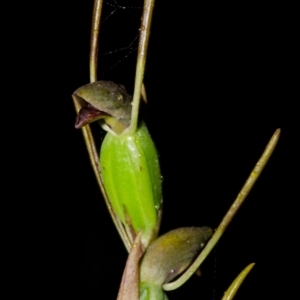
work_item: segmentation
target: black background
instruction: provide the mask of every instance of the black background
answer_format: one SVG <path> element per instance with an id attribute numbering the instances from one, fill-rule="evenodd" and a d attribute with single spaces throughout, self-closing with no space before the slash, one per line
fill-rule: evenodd
<path id="1" fill-rule="evenodd" d="M 296 80 L 296 48 L 294 7 L 215 4 L 207 5 L 186 3 L 179 5 L 169 1 L 156 1 L 145 78 L 149 104 L 146 109 L 145 118 L 159 153 L 163 177 L 164 209 L 161 233 L 183 226 L 208 226 L 216 228 L 252 169 L 274 131 L 279 127 L 283 130 L 279 143 L 267 167 L 234 220 L 222 238 L 216 250 L 203 264 L 201 277 L 194 276 L 181 288 L 168 294 L 171 300 L 182 299 L 187 296 L 191 299 L 221 299 L 223 293 L 238 273 L 251 261 L 256 264 L 235 299 L 289 298 L 296 295 L 297 287 L 295 283 L 298 260 L 298 222 L 297 203 L 299 196 L 297 187 L 299 178 L 296 162 L 296 141 L 298 137 L 299 117 L 296 104 L 300 94 L 295 94 Z M 26 23 L 32 25 L 21 30 L 20 54 L 25 64 L 20 68 L 19 75 L 23 80 L 34 68 L 35 75 L 30 87 L 39 91 L 39 114 L 35 108 L 27 111 L 35 115 L 30 137 L 37 147 L 25 145 L 31 155 L 28 168 L 37 167 L 34 187 L 27 185 L 29 193 L 44 201 L 38 201 L 38 231 L 45 225 L 49 239 L 40 249 L 42 254 L 41 264 L 51 261 L 45 271 L 54 269 L 45 292 L 58 288 L 57 297 L 71 298 L 73 293 L 82 300 L 116 299 L 118 289 L 126 257 L 126 252 L 111 221 L 91 169 L 81 133 L 74 129 L 75 113 L 71 98 L 73 91 L 89 81 L 89 40 L 93 2 L 89 1 L 68 1 L 59 6 L 54 2 L 29 15 Z M 122 48 L 133 41 L 138 32 L 141 9 L 118 9 L 101 27 L 100 53 Z M 122 83 L 132 93 L 134 78 L 136 50 L 126 58 L 126 52 L 99 56 L 99 79 Z M 141 1 L 119 1 L 120 5 L 141 6 Z M 100 144 L 104 134 L 95 124 L 93 128 Z M 106 4 L 104 14 L 108 17 L 114 8 Z"/>

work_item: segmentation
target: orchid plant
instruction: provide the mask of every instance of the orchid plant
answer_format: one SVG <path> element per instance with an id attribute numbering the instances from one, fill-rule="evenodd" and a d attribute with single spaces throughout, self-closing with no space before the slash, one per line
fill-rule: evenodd
<path id="1" fill-rule="evenodd" d="M 122 241 L 129 254 L 124 271 L 117 300 L 164 300 L 168 299 L 166 292 L 180 287 L 194 274 L 215 246 L 254 185 L 271 155 L 279 138 L 281 130 L 277 129 L 265 149 L 239 193 L 218 227 L 214 230 L 208 227 L 188 227 L 178 228 L 159 236 L 160 223 L 163 216 L 163 198 L 161 172 L 157 151 L 146 124 L 139 115 L 140 107 L 140 99 L 148 99 L 143 83 L 154 3 L 154 0 L 145 0 L 141 24 L 133 96 L 129 94 L 124 86 L 110 81 L 97 81 L 98 39 L 103 1 L 95 0 L 94 5 L 91 39 L 90 68 L 90 82 L 79 88 L 72 94 L 77 114 L 75 127 L 82 130 L 93 169 L 110 214 Z M 253 262 L 245 267 L 228 288 L 224 295 L 223 300 L 229 300 L 233 298 L 241 284 L 254 265 Z M 99 150 L 95 145 L 95 137 L 88 123 L 97 121 L 107 133 Z"/>

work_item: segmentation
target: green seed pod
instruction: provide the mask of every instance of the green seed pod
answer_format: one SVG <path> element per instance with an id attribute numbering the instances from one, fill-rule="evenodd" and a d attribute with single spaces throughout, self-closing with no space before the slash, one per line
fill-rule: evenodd
<path id="1" fill-rule="evenodd" d="M 156 239 L 148 248 L 142 260 L 140 270 L 140 300 L 164 300 L 165 294 L 162 288 L 163 284 L 170 282 L 173 279 L 179 274 L 189 267 L 211 236 L 213 232 L 211 228 L 207 227 L 203 227 L 199 228 L 195 227 L 190 227 L 186 228 L 180 228 L 169 232 Z"/>
<path id="2" fill-rule="evenodd" d="M 116 214 L 131 233 L 133 230 L 135 234 L 142 230 L 142 242 L 145 247 L 149 246 L 150 241 L 156 237 L 159 225 L 159 213 L 161 208 L 162 194 L 160 169 L 156 149 L 147 129 L 146 125 L 142 123 L 133 135 L 122 135 L 118 136 L 112 133 L 108 132 L 104 139 L 101 147 L 100 158 L 101 172 L 106 192 L 113 208 Z"/>

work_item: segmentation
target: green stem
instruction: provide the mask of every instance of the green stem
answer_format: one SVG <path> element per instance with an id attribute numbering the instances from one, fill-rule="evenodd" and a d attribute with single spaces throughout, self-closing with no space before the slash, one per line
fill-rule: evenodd
<path id="1" fill-rule="evenodd" d="M 164 290 L 168 291 L 173 290 L 179 287 L 186 282 L 199 267 L 214 247 L 218 241 L 240 207 L 252 188 L 265 166 L 272 154 L 278 141 L 280 133 L 280 129 L 277 129 L 268 144 L 259 160 L 248 178 L 234 202 L 220 224 L 215 233 L 198 257 L 190 267 L 186 271 L 180 278 L 173 282 L 163 285 Z"/>
<path id="2" fill-rule="evenodd" d="M 92 24 L 91 38 L 90 51 L 90 81 L 91 83 L 97 80 L 97 72 L 98 52 L 98 47 L 99 43 L 98 39 L 99 35 L 99 31 L 101 16 L 103 1 L 101 0 L 95 0 L 94 3 L 93 15 Z"/>
<path id="3" fill-rule="evenodd" d="M 140 34 L 137 60 L 135 81 L 134 92 L 132 106 L 131 123 L 127 133 L 132 134 L 137 131 L 136 130 L 138 122 L 139 104 L 140 104 L 141 90 L 143 81 L 146 59 L 147 51 L 149 39 L 151 23 L 154 4 L 155 0 L 145 0 L 141 26 L 140 30 Z"/>

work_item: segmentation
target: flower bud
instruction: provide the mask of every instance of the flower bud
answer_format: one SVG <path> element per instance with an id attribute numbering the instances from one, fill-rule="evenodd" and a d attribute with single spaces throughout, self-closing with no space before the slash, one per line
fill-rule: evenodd
<path id="1" fill-rule="evenodd" d="M 169 282 L 182 272 L 188 268 L 203 248 L 213 233 L 212 229 L 208 227 L 203 227 L 199 228 L 195 227 L 187 227 L 173 230 L 157 238 L 147 249 L 142 260 L 140 270 L 140 299 L 145 300 L 160 300 L 166 297 L 162 287 L 164 284 Z"/>

